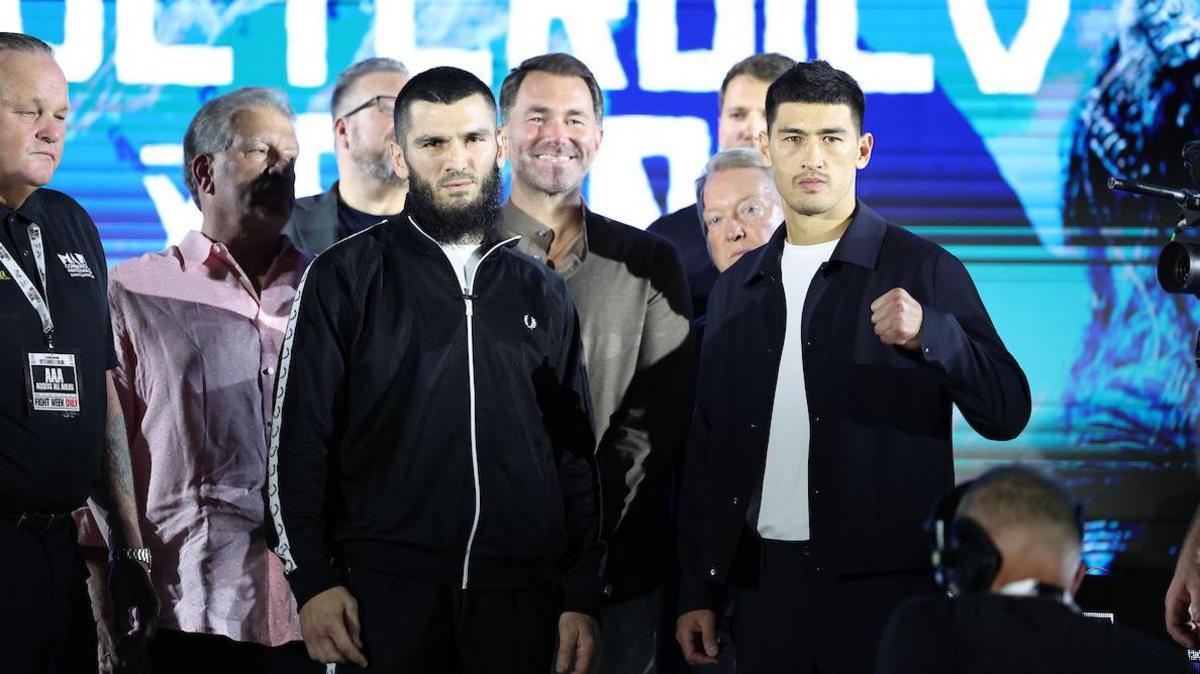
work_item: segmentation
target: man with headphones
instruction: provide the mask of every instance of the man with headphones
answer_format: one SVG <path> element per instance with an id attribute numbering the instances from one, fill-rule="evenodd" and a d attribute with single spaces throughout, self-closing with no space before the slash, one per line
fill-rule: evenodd
<path id="1" fill-rule="evenodd" d="M 1081 560 L 1082 527 L 1079 512 L 1060 483 L 1030 468 L 1014 465 L 992 469 L 976 480 L 959 486 L 940 500 L 926 525 L 931 537 L 935 578 L 947 594 L 911 599 L 895 611 L 885 631 L 875 669 L 875 674 L 935 673 L 1046 672 L 1191 672 L 1181 651 L 1081 615 L 1072 598 L 1086 572 Z"/>

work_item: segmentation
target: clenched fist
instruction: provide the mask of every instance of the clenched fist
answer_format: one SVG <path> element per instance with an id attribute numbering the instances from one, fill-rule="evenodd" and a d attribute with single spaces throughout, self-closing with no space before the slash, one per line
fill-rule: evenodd
<path id="1" fill-rule="evenodd" d="M 875 333 L 885 345 L 895 345 L 910 350 L 915 350 L 920 346 L 923 324 L 923 310 L 920 304 L 915 300 L 902 288 L 894 288 L 872 302 L 870 306 L 872 313 L 871 319 Z"/>

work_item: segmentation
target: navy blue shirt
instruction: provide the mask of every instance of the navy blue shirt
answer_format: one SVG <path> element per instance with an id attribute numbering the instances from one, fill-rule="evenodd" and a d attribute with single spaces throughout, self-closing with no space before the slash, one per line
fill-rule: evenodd
<path id="1" fill-rule="evenodd" d="M 953 487 L 951 432 L 952 405 L 957 405 L 973 428 L 989 439 L 1012 439 L 1026 426 L 1031 410 L 1030 392 L 1024 373 L 1003 345 L 963 264 L 943 248 L 888 222 L 860 201 L 852 221 L 828 261 L 815 275 L 805 299 L 802 321 L 803 361 L 810 419 L 809 493 L 796 495 L 810 500 L 812 547 L 832 572 L 840 574 L 889 572 L 929 566 L 922 523 L 936 497 Z M 780 261 L 787 229 L 782 225 L 766 245 L 744 256 L 720 276 L 710 297 L 680 513 L 681 609 L 715 608 L 746 526 L 747 510 L 760 494 L 787 316 Z M 869 304 L 896 286 L 903 288 L 923 307 L 923 336 L 917 352 L 883 344 L 874 332 Z"/>
<path id="2" fill-rule="evenodd" d="M 89 215 L 71 198 L 54 190 L 38 189 L 15 211 L 0 205 L 0 241 L 19 262 L 29 279 L 41 287 L 27 232 L 30 221 L 39 225 L 44 245 L 50 310 L 54 322 L 56 350 L 76 351 L 82 413 L 74 417 L 31 417 L 26 408 L 25 353 L 48 350 L 39 316 L 8 273 L 0 269 L 0 329 L 5 334 L 0 341 L 0 512 L 64 513 L 83 504 L 99 475 L 106 417 L 106 370 L 116 366 L 107 300 L 107 269 L 99 234 Z"/>
<path id="3" fill-rule="evenodd" d="M 684 267 L 692 302 L 693 316 L 697 320 L 705 315 L 710 292 L 718 276 L 718 272 L 711 258 L 699 213 L 696 204 L 692 204 L 679 210 L 661 217 L 649 226 L 647 230 L 668 240 L 675 248 Z"/>

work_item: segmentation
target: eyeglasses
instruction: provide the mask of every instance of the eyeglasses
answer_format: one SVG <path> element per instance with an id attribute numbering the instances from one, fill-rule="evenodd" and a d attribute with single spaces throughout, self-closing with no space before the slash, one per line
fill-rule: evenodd
<path id="1" fill-rule="evenodd" d="M 342 115 L 343 118 L 347 118 L 363 110 L 373 106 L 381 113 L 390 117 L 393 115 L 395 106 L 396 96 L 379 95 L 373 97 L 356 107 Z"/>

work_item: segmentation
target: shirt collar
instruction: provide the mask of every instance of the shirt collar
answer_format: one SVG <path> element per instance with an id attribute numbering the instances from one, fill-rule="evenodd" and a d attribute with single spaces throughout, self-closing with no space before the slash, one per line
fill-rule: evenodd
<path id="1" fill-rule="evenodd" d="M 1017 597 L 1037 597 L 1054 599 L 1075 611 L 1079 610 L 1069 592 L 1059 587 L 1041 582 L 1033 578 L 1026 578 L 1009 583 L 998 589 L 995 594 Z"/>
<path id="2" fill-rule="evenodd" d="M 237 267 L 225 246 L 210 239 L 199 230 L 192 230 L 187 232 L 178 245 L 183 261 L 182 268 L 186 271 L 202 266 L 212 257 L 227 258 L 236 270 Z M 273 269 L 278 267 L 281 261 L 288 261 L 294 267 L 301 267 L 305 265 L 302 259 L 306 256 L 291 240 L 287 235 L 281 234 L 281 247 L 272 265 Z"/>
<path id="3" fill-rule="evenodd" d="M 521 236 L 522 241 L 541 250 L 544 254 L 548 253 L 553 236 L 553 232 L 541 222 L 520 209 L 510 198 L 502 207 L 502 214 L 503 226 L 511 234 Z M 580 238 L 571 254 L 578 256 L 581 261 L 586 258 L 588 249 L 588 229 L 587 224 L 592 215 L 585 202 L 581 206 L 584 226 Z"/>
<path id="4" fill-rule="evenodd" d="M 879 254 L 887 228 L 887 221 L 859 199 L 850 223 L 831 255 L 830 262 L 847 263 L 873 270 L 878 262 Z M 747 277 L 747 284 L 763 276 L 776 279 L 780 277 L 781 264 L 780 260 L 787 233 L 786 222 L 777 228 L 768 243 L 755 252 L 754 272 Z"/>

